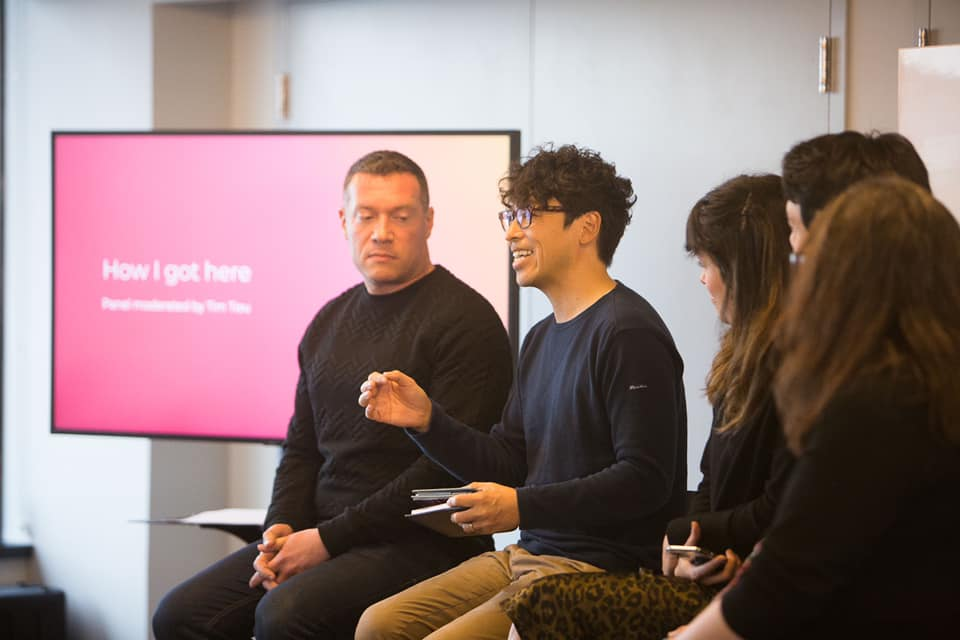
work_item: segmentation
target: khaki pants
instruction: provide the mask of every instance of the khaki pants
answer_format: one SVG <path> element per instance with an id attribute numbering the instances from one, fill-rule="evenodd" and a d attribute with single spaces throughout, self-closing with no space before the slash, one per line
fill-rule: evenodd
<path id="1" fill-rule="evenodd" d="M 445 572 L 411 587 L 368 608 L 361 617 L 354 637 L 358 640 L 418 640 L 425 638 L 432 640 L 476 639 L 505 640 L 512 622 L 500 608 L 500 603 L 535 580 L 552 574 L 598 572 L 603 570 L 587 563 L 558 556 L 530 554 L 515 544 L 500 551 L 488 552 L 468 560 Z"/>

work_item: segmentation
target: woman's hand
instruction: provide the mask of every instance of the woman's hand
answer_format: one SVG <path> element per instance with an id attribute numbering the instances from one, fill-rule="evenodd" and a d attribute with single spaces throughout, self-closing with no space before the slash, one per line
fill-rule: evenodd
<path id="1" fill-rule="evenodd" d="M 718 555 L 707 562 L 696 566 L 686 559 L 680 559 L 674 575 L 708 586 L 725 584 L 731 580 L 743 562 L 736 553 L 729 549 L 722 555 Z"/>
<path id="2" fill-rule="evenodd" d="M 662 575 L 669 576 L 677 575 L 676 571 L 679 563 L 680 558 L 676 555 L 666 551 L 669 541 L 665 534 L 662 544 Z M 693 546 L 698 544 L 701 533 L 698 521 L 692 521 L 689 535 L 684 544 Z"/>

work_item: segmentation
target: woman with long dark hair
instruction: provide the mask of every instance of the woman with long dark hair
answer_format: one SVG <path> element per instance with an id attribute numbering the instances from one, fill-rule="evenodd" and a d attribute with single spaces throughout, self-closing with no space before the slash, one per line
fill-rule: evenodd
<path id="1" fill-rule="evenodd" d="M 775 363 L 772 332 L 784 299 L 789 273 L 789 232 L 784 214 L 784 200 L 778 175 L 745 176 L 731 179 L 709 192 L 694 205 L 687 221 L 686 248 L 701 264 L 701 279 L 720 319 L 727 327 L 707 379 L 707 395 L 714 407 L 714 422 L 701 463 L 703 477 L 690 515 L 670 522 L 663 545 L 701 545 L 719 554 L 701 566 L 664 551 L 662 576 L 644 571 L 625 575 L 604 573 L 552 576 L 533 583 L 503 605 L 514 624 L 513 634 L 526 640 L 567 639 L 662 638 L 666 632 L 691 619 L 726 583 L 769 525 L 792 464 L 772 400 L 771 386 Z"/>
<path id="2" fill-rule="evenodd" d="M 678 638 L 723 638 L 854 637 L 940 638 L 958 634 L 957 577 L 960 573 L 960 554 L 952 550 L 960 522 L 960 235 L 957 220 L 927 192 L 900 178 L 886 177 L 859 182 L 830 204 L 815 220 L 783 320 L 779 341 L 783 358 L 773 386 L 790 448 L 799 456 L 774 521 L 758 554 L 736 580 Z"/>

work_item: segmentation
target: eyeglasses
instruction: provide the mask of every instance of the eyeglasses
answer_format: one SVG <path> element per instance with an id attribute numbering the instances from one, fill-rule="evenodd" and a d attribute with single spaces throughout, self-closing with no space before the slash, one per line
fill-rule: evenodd
<path id="1" fill-rule="evenodd" d="M 520 229 L 525 229 L 529 227 L 535 214 L 538 213 L 559 213 L 564 211 L 564 207 L 553 205 L 552 206 L 523 208 L 515 209 L 507 209 L 499 212 L 498 216 L 503 230 L 507 231 L 515 219 Z"/>

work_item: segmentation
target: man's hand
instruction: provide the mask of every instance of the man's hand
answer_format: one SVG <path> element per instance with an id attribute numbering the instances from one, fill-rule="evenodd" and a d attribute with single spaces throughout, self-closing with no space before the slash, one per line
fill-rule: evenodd
<path id="1" fill-rule="evenodd" d="M 249 583 L 251 587 L 257 586 L 254 582 L 261 575 L 259 583 L 266 589 L 270 590 L 289 578 L 329 559 L 330 555 L 323 542 L 317 529 L 311 528 L 287 535 L 276 539 L 273 546 L 277 549 L 270 559 L 264 562 L 266 554 L 262 551 L 253 564 L 257 572 Z M 265 547 L 261 544 L 258 548 Z"/>
<path id="2" fill-rule="evenodd" d="M 254 561 L 253 565 L 255 572 L 249 581 L 249 587 L 254 588 L 270 581 L 271 587 L 276 585 L 276 574 L 267 566 L 280 549 L 287 536 L 293 533 L 292 527 L 287 524 L 279 523 L 273 525 L 264 531 L 261 542 L 257 547 L 260 552 Z"/>
<path id="3" fill-rule="evenodd" d="M 672 553 L 667 553 L 666 548 L 670 542 L 665 534 L 662 544 L 662 575 L 669 576 L 677 575 L 677 569 L 680 558 Z M 684 545 L 696 546 L 699 541 L 701 533 L 698 521 L 692 521 L 689 535 Z"/>
<path id="4" fill-rule="evenodd" d="M 361 385 L 358 403 L 365 408 L 365 414 L 368 419 L 400 427 L 412 428 L 421 433 L 428 431 L 432 410 L 431 401 L 413 379 L 399 371 L 390 371 L 383 373 L 373 371 Z"/>
<path id="5" fill-rule="evenodd" d="M 466 510 L 456 512 L 451 515 L 451 520 L 462 527 L 465 532 L 471 534 L 488 534 L 513 530 L 519 526 L 519 511 L 516 489 L 495 483 L 475 482 L 467 486 L 478 490 L 473 493 L 458 494 L 448 499 L 447 504 L 451 506 L 466 507 Z"/>

